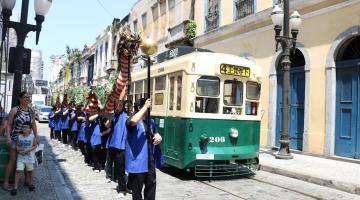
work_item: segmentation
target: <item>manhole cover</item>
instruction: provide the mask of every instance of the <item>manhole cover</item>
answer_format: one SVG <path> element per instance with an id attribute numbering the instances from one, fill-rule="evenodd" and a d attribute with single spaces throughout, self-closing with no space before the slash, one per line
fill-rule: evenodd
<path id="1" fill-rule="evenodd" d="M 66 159 L 57 159 L 58 162 L 66 162 Z"/>

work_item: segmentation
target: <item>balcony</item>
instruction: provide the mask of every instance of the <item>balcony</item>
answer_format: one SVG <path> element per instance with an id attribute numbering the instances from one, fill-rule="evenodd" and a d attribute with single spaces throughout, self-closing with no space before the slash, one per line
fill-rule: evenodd
<path id="1" fill-rule="evenodd" d="M 165 43 L 165 47 L 168 48 L 174 48 L 178 46 L 184 46 L 182 45 L 188 46 L 192 46 L 193 44 L 191 40 L 193 38 L 189 38 L 186 33 L 186 31 L 187 27 L 190 22 L 190 20 L 185 20 L 183 21 L 177 25 L 168 29 L 168 31 L 170 35 L 170 37 L 166 37 L 164 41 L 161 42 L 164 43 Z M 161 43 L 160 41 L 163 39 L 161 39 L 160 38 L 159 43 Z"/>
<path id="2" fill-rule="evenodd" d="M 254 14 L 255 10 L 255 5 L 254 7 L 255 2 L 254 1 L 256 0 L 239 0 L 235 2 L 235 20 L 238 20 L 246 17 L 250 15 Z"/>

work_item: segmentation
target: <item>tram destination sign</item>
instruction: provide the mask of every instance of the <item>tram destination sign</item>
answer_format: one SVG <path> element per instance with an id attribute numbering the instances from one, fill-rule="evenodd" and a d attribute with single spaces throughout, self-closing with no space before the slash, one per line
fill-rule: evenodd
<path id="1" fill-rule="evenodd" d="M 221 64 L 220 67 L 220 72 L 221 74 L 230 75 L 238 76 L 243 77 L 250 77 L 250 68 L 248 67 L 239 66 L 228 64 Z"/>

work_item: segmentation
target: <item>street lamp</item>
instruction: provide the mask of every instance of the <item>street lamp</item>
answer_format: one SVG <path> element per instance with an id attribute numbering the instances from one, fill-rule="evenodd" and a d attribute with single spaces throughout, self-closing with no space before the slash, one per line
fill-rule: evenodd
<path id="1" fill-rule="evenodd" d="M 12 14 L 12 10 L 16 4 L 16 0 L 2 0 L 1 2 L 3 19 L 3 23 L 2 40 L 4 41 L 6 35 L 6 31 L 9 27 L 15 29 L 17 36 L 17 45 L 15 49 L 15 53 L 14 66 L 15 66 L 14 73 L 14 82 L 12 96 L 12 108 L 17 104 L 18 97 L 21 91 L 23 66 L 24 44 L 27 34 L 32 31 L 36 31 L 36 45 L 38 42 L 44 17 L 48 11 L 52 3 L 52 0 L 34 0 L 34 6 L 36 15 L 35 19 L 37 25 L 27 24 L 29 0 L 22 0 L 21 17 L 20 22 L 16 22 L 10 21 L 10 17 Z"/>
<path id="2" fill-rule="evenodd" d="M 292 159 L 293 157 L 290 152 L 289 147 L 290 140 L 289 133 L 289 109 L 290 101 L 289 96 L 290 76 L 289 72 L 291 65 L 290 55 L 295 53 L 296 47 L 296 42 L 299 28 L 301 24 L 301 19 L 299 14 L 296 10 L 289 18 L 289 0 L 285 0 L 283 3 L 284 7 L 284 13 L 282 9 L 276 4 L 271 14 L 271 18 L 274 25 L 276 45 L 276 52 L 278 49 L 278 44 L 280 43 L 282 48 L 281 63 L 282 68 L 283 72 L 283 87 L 282 102 L 283 106 L 282 115 L 282 123 L 280 141 L 280 148 L 278 154 L 276 154 L 276 158 L 281 159 Z M 290 25 L 292 37 L 289 36 L 289 22 Z M 282 30 L 283 28 L 283 36 L 279 36 Z"/>
<path id="3" fill-rule="evenodd" d="M 151 98 L 150 97 L 150 70 L 151 60 L 150 56 L 156 53 L 158 48 L 157 43 L 153 40 L 149 38 L 148 38 L 144 40 L 143 40 L 140 46 L 142 52 L 146 55 L 147 59 L 147 99 Z M 147 112 L 147 135 L 148 143 L 149 147 L 150 147 L 151 143 L 151 139 L 150 120 L 150 109 L 148 109 Z M 149 148 L 150 150 L 150 153 L 152 153 L 152 148 Z M 149 159 L 153 157 L 149 155 Z"/>

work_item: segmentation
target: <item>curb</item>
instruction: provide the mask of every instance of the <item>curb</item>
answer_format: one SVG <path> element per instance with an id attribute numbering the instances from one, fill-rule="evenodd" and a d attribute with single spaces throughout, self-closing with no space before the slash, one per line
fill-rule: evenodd
<path id="1" fill-rule="evenodd" d="M 354 194 L 360 195 L 360 185 L 348 183 L 327 179 L 320 178 L 302 174 L 273 167 L 261 164 L 259 164 L 259 170 L 260 170 L 292 178 L 308 182 L 327 187 L 343 191 Z"/>

